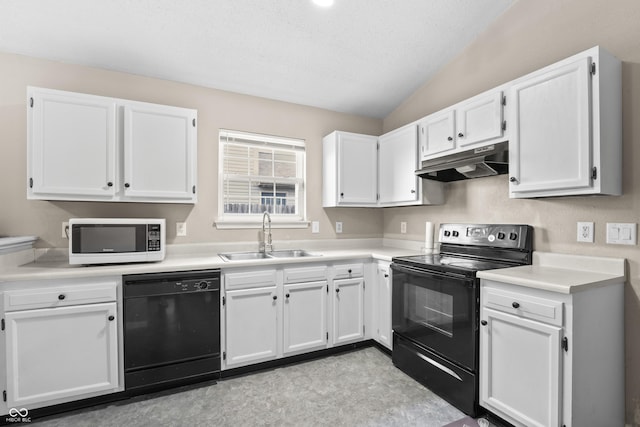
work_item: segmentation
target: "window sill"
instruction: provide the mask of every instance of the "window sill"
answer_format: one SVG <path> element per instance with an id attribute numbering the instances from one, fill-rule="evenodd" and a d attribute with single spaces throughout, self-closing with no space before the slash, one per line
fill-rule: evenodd
<path id="1" fill-rule="evenodd" d="M 262 219 L 258 220 L 250 219 L 234 219 L 222 218 L 215 221 L 214 223 L 217 229 L 261 229 L 263 225 Z M 309 221 L 291 220 L 284 220 L 272 219 L 271 224 L 271 229 L 297 229 L 308 228 L 310 223 Z"/>

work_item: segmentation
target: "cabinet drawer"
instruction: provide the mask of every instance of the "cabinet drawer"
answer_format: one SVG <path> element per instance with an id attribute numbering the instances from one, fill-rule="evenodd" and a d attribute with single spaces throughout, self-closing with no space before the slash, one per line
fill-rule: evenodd
<path id="1" fill-rule="evenodd" d="M 297 283 L 317 281 L 325 281 L 327 278 L 327 267 L 323 265 L 321 266 L 306 267 L 296 268 L 288 268 L 284 270 L 284 283 Z"/>
<path id="2" fill-rule="evenodd" d="M 512 293 L 488 288 L 484 288 L 481 302 L 484 307 L 508 313 L 558 326 L 563 326 L 563 303 L 559 301 L 550 300 L 517 293 Z"/>
<path id="3" fill-rule="evenodd" d="M 248 271 L 229 273 L 225 273 L 223 274 L 226 289 L 239 289 L 254 288 L 270 286 L 274 286 L 276 283 L 276 270 L 259 270 L 255 271 Z"/>
<path id="4" fill-rule="evenodd" d="M 351 264 L 340 264 L 334 266 L 335 272 L 334 279 L 340 279 L 356 277 L 362 277 L 364 270 L 362 263 L 353 263 Z"/>
<path id="5" fill-rule="evenodd" d="M 117 286 L 116 282 L 110 282 L 94 283 L 85 285 L 63 286 L 57 286 L 49 288 L 40 288 L 24 290 L 12 290 L 4 292 L 4 311 L 14 311 L 31 309 L 46 308 L 116 301 L 116 292 Z"/>

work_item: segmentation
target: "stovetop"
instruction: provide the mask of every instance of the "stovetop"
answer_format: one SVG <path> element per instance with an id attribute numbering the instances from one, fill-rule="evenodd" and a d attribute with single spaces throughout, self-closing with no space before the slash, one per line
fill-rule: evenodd
<path id="1" fill-rule="evenodd" d="M 436 254 L 408 256 L 392 258 L 394 263 L 410 266 L 418 269 L 457 273 L 475 277 L 475 272 L 530 264 L 532 251 L 532 227 L 527 225 L 503 224 L 441 224 L 439 232 L 440 253 Z"/>

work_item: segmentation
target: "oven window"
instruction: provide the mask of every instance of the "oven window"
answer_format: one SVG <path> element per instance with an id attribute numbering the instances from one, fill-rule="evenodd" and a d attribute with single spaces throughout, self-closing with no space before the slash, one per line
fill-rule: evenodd
<path id="1" fill-rule="evenodd" d="M 405 295 L 407 299 L 406 307 L 408 308 L 408 319 L 413 322 L 423 325 L 449 337 L 453 337 L 453 296 L 439 291 L 413 286 L 409 284 L 404 284 L 407 288 Z"/>

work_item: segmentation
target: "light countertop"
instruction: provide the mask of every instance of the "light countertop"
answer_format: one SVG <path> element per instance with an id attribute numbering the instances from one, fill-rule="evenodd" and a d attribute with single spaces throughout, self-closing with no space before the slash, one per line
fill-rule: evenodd
<path id="1" fill-rule="evenodd" d="M 596 287 L 624 283 L 626 277 L 625 270 L 625 260 L 620 258 L 610 258 L 539 252 L 534 252 L 532 265 L 523 266 L 478 272 L 478 278 L 566 294 L 570 294 Z"/>
<path id="2" fill-rule="evenodd" d="M 212 252 L 192 252 L 181 250 L 168 251 L 164 260 L 159 262 L 88 266 L 72 266 L 65 260 L 31 262 L 23 265 L 6 267 L 0 270 L 0 282 L 26 280 L 59 279 L 85 277 L 115 276 L 129 274 L 214 269 L 228 269 L 254 267 L 269 267 L 281 265 L 305 264 L 321 262 L 336 262 L 352 260 L 373 260 L 391 261 L 392 257 L 419 254 L 421 250 L 409 247 L 398 247 L 385 245 L 382 239 L 372 239 L 372 242 L 364 242 L 356 247 L 344 244 L 345 248 L 309 249 L 305 250 L 315 256 L 307 257 L 225 261 L 219 257 L 217 253 L 230 252 L 242 252 L 242 250 L 235 250 Z"/>

